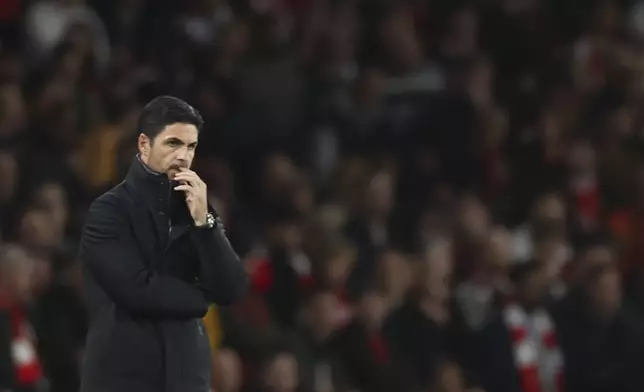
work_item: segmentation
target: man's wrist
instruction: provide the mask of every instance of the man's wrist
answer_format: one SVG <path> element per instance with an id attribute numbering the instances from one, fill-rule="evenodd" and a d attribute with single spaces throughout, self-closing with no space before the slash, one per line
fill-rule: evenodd
<path id="1" fill-rule="evenodd" d="M 212 213 L 207 213 L 203 219 L 199 220 L 195 220 L 195 226 L 198 228 L 212 228 L 214 227 L 216 223 L 216 219 L 214 217 Z"/>

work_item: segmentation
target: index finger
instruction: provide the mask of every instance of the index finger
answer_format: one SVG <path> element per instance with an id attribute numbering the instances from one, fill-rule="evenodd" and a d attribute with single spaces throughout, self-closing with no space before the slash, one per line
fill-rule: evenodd
<path id="1" fill-rule="evenodd" d="M 198 177 L 198 176 L 195 172 L 191 170 L 186 168 L 182 168 L 180 172 L 176 174 L 179 176 L 185 176 L 194 177 Z"/>
<path id="2" fill-rule="evenodd" d="M 195 172 L 191 171 L 184 171 L 176 174 L 174 178 L 177 180 L 184 180 L 193 183 L 198 183 L 202 181 L 201 179 Z"/>

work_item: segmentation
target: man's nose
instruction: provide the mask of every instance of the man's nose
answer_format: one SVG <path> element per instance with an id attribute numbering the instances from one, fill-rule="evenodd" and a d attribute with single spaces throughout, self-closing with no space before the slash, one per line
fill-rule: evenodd
<path id="1" fill-rule="evenodd" d="M 189 150 L 187 146 L 182 146 L 177 152 L 176 159 L 183 161 L 184 161 L 188 160 L 189 154 Z"/>

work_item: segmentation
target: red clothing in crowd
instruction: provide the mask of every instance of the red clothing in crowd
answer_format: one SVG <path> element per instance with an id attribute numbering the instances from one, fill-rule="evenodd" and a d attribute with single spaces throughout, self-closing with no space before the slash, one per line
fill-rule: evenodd
<path id="1" fill-rule="evenodd" d="M 37 384 L 43 378 L 43 372 L 39 356 L 36 350 L 36 339 L 30 324 L 23 310 L 18 308 L 10 311 L 13 337 L 12 338 L 12 356 L 16 372 L 16 379 L 19 386 L 31 386 Z"/>
<path id="2" fill-rule="evenodd" d="M 0 3 L 0 23 L 14 21 L 18 19 L 20 15 L 20 0 L 2 0 Z"/>
<path id="3" fill-rule="evenodd" d="M 274 279 L 274 275 L 273 266 L 269 258 L 260 258 L 250 262 L 255 265 L 250 274 L 251 284 L 251 288 L 256 292 L 266 294 L 270 290 L 273 285 Z M 299 287 L 304 290 L 312 288 L 314 284 L 313 277 L 310 272 L 303 270 L 296 270 Z"/>
<path id="4" fill-rule="evenodd" d="M 34 386 L 42 381 L 44 375 L 42 365 L 36 347 L 37 343 L 36 338 L 24 308 L 11 305 L 0 298 L 0 312 L 4 313 L 8 318 L 9 325 L 8 326 L 9 336 L 4 336 L 1 338 L 10 339 L 9 345 L 10 349 L 10 359 L 13 364 L 16 386 L 21 387 L 29 387 Z"/>
<path id="5" fill-rule="evenodd" d="M 388 345 L 386 341 L 380 333 L 378 333 L 371 336 L 369 340 L 370 347 L 373 355 L 377 363 L 381 364 L 385 364 L 389 363 L 389 349 Z"/>
<path id="6" fill-rule="evenodd" d="M 598 224 L 600 217 L 600 211 L 601 199 L 598 186 L 596 182 L 592 182 L 585 185 L 577 187 L 573 189 L 573 194 L 576 210 L 580 219 L 585 223 L 592 225 Z"/>
<path id="7" fill-rule="evenodd" d="M 622 267 L 624 273 L 628 274 L 641 268 L 644 257 L 644 214 L 633 209 L 624 209 L 626 210 L 617 211 L 610 215 L 609 223 L 612 233 L 618 241 L 623 251 L 624 257 Z"/>

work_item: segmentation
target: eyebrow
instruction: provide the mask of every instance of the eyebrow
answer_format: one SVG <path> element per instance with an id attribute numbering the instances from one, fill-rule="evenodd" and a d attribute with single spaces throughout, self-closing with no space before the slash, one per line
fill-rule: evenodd
<path id="1" fill-rule="evenodd" d="M 185 142 L 180 139 L 176 137 L 170 137 L 166 139 L 165 138 L 164 143 L 171 143 L 186 144 Z M 188 146 L 195 146 L 199 143 L 197 141 L 193 141 L 195 142 L 188 143 Z"/>

